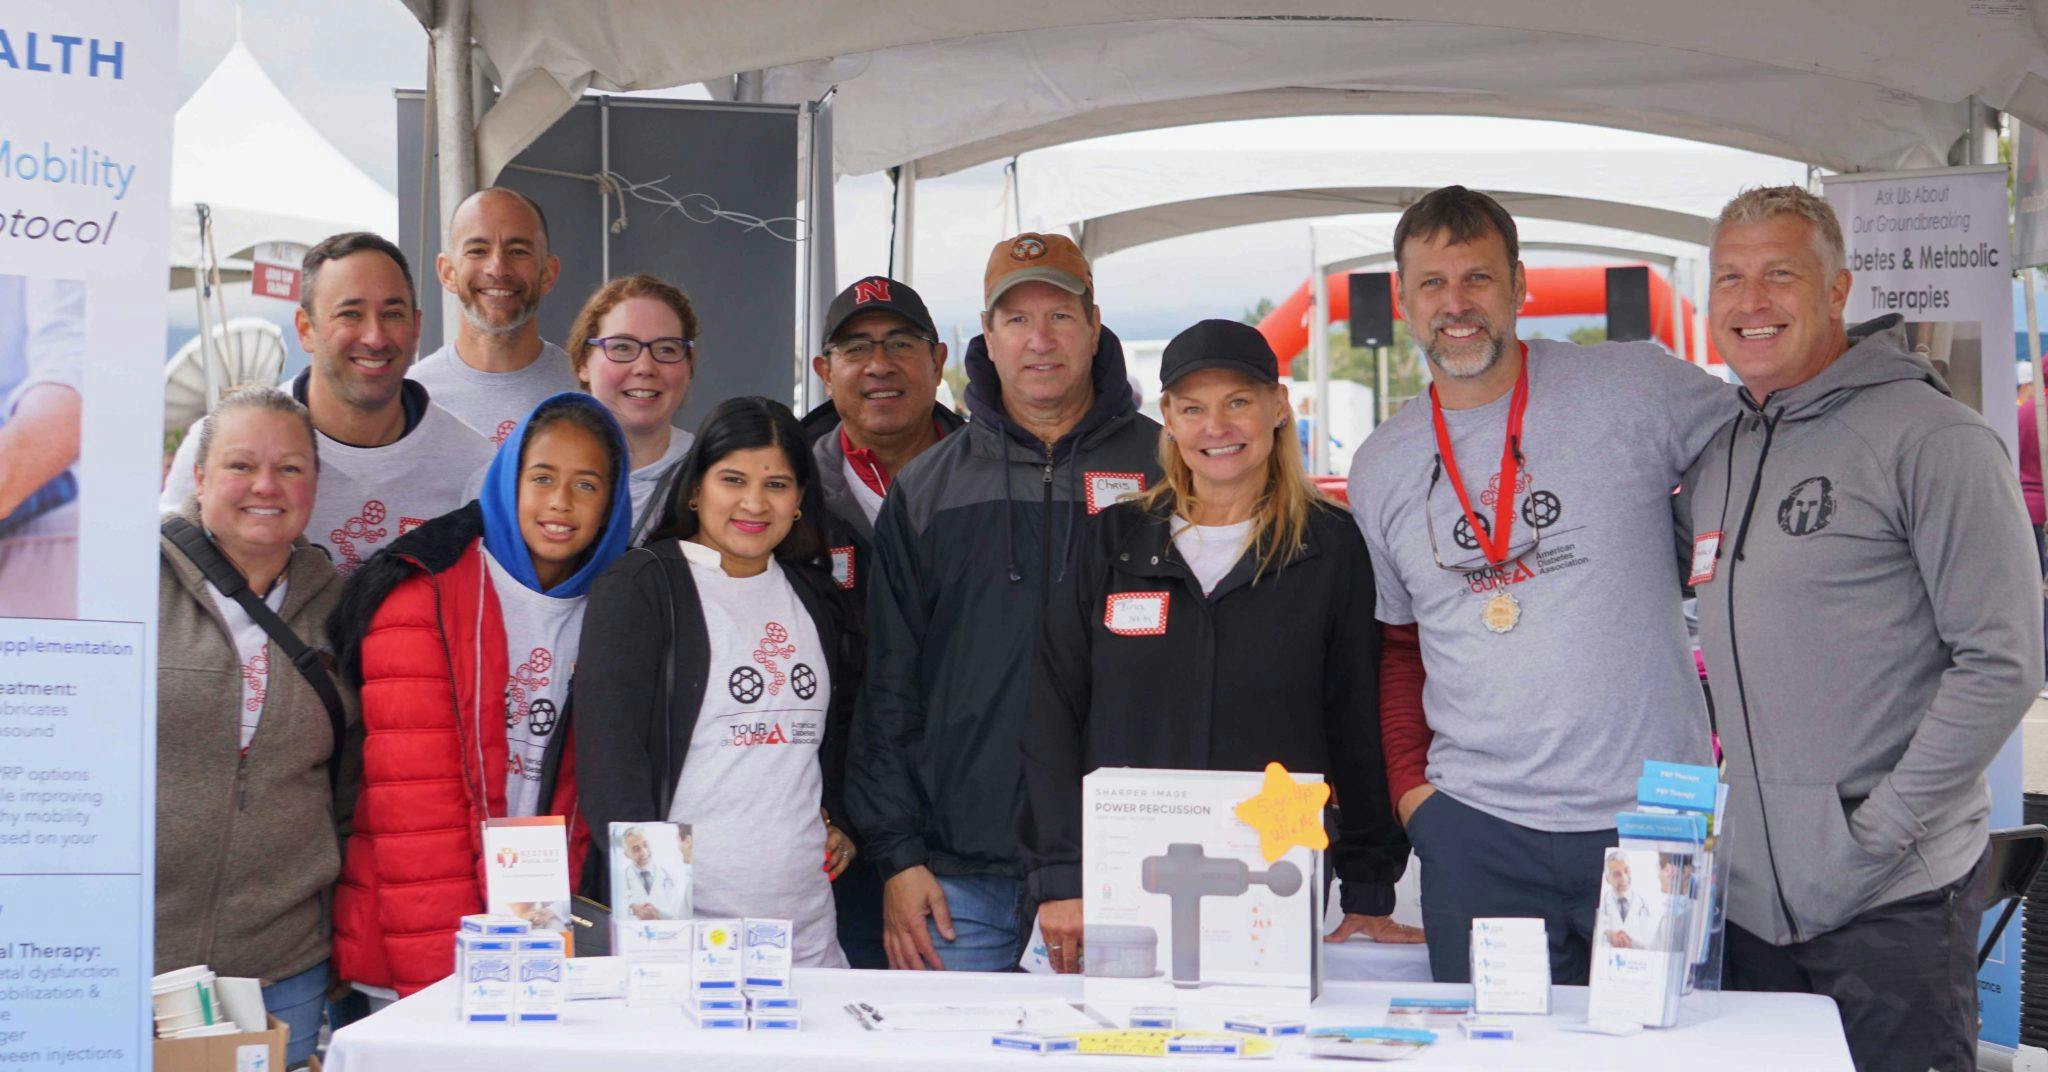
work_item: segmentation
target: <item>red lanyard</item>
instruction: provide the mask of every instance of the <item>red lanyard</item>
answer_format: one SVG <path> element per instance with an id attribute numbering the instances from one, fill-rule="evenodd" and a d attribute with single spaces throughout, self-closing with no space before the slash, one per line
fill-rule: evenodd
<path id="1" fill-rule="evenodd" d="M 1527 349 L 1522 345 L 1522 364 L 1510 401 L 1495 506 L 1495 519 L 1490 533 L 1473 510 L 1458 470 L 1435 384 L 1430 385 L 1430 404 L 1439 456 L 1474 538 L 1489 564 L 1499 566 L 1506 562 L 1514 511 L 1513 501 L 1519 474 L 1520 460 L 1518 447 L 1527 400 L 1529 375 Z"/>

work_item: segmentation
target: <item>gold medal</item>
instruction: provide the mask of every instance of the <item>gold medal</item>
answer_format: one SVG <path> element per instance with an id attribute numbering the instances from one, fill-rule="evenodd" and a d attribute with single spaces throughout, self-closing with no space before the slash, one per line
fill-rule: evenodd
<path id="1" fill-rule="evenodd" d="M 1482 622 L 1488 630 L 1496 634 L 1504 634 L 1512 630 L 1518 623 L 1521 611 L 1519 603 L 1511 594 L 1501 591 L 1486 601 L 1482 611 Z"/>

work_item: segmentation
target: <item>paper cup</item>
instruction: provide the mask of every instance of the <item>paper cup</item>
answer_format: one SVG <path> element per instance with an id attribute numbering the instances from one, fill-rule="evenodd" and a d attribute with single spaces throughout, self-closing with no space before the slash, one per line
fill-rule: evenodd
<path id="1" fill-rule="evenodd" d="M 216 975 L 204 966 L 195 966 L 157 976 L 152 981 L 152 997 L 154 1012 L 159 1020 L 169 1017 L 183 1018 L 195 1013 L 199 1016 L 198 1025 L 209 1025 L 220 1022 L 224 1017 L 215 985 Z"/>
<path id="2" fill-rule="evenodd" d="M 176 1032 L 196 1027 L 210 1026 L 206 1023 L 203 1013 L 195 1009 L 189 1012 L 167 1016 L 159 1015 L 155 1019 L 158 1036 L 168 1036 Z"/>
<path id="3" fill-rule="evenodd" d="M 267 1027 L 267 1021 L 260 980 L 252 978 L 220 977 L 215 980 L 215 986 L 225 1018 L 244 1031 L 262 1031 Z"/>

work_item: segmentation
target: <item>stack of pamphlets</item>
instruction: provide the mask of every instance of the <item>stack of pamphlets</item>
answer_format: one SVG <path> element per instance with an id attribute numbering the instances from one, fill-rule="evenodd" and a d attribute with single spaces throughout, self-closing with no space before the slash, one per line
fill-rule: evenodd
<path id="1" fill-rule="evenodd" d="M 1550 961 L 1545 922 L 1539 918 L 1476 918 L 1472 920 L 1470 944 L 1471 977 L 1474 987 L 1472 1010 L 1480 1014 L 1548 1014 L 1550 1007 Z"/>
<path id="2" fill-rule="evenodd" d="M 1712 767 L 1650 762 L 1638 784 L 1639 810 L 1617 815 L 1618 845 L 1605 854 L 1590 976 L 1589 1021 L 1665 1026 L 1677 1023 L 1680 999 L 1695 986 L 1694 969 L 1706 962 L 1715 906 L 1714 853 L 1728 794 Z"/>

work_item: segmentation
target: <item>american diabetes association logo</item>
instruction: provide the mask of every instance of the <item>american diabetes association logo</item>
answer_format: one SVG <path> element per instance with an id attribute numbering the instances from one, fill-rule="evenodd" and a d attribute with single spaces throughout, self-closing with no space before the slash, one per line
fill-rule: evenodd
<path id="1" fill-rule="evenodd" d="M 743 704 L 757 703 L 765 696 L 779 696 L 784 688 L 790 689 L 798 699 L 808 701 L 815 697 L 819 685 L 816 671 L 804 662 L 796 662 L 785 672 L 785 663 L 796 658 L 798 649 L 787 628 L 778 622 L 770 621 L 766 625 L 752 658 L 753 664 L 736 667 L 728 675 L 728 691 L 735 700 Z"/>
<path id="2" fill-rule="evenodd" d="M 1782 531 L 1793 537 L 1803 537 L 1817 533 L 1828 526 L 1836 510 L 1836 500 L 1832 493 L 1832 481 L 1824 476 L 1814 476 L 1797 482 L 1778 506 L 1777 521 Z"/>

